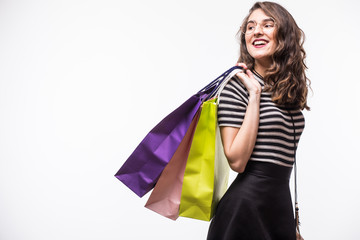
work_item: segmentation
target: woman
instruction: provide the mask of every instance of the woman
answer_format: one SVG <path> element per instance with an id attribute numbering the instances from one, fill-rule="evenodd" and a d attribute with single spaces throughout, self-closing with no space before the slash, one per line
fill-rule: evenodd
<path id="1" fill-rule="evenodd" d="M 301 110 L 305 109 L 309 110 L 307 103 L 307 94 L 309 81 L 305 74 L 305 52 L 303 48 L 303 32 L 297 25 L 290 13 L 280 5 L 272 2 L 257 2 L 250 10 L 241 27 L 240 40 L 240 57 L 237 65 L 244 67 L 245 71 L 238 73 L 226 86 L 220 96 L 221 101 L 218 110 L 218 118 L 225 154 L 232 169 L 239 173 L 219 203 L 208 233 L 208 240 L 239 240 L 244 239 L 265 240 L 302 239 L 296 230 L 293 209 L 289 187 L 289 180 L 295 158 L 296 147 L 304 127 L 304 119 Z"/>

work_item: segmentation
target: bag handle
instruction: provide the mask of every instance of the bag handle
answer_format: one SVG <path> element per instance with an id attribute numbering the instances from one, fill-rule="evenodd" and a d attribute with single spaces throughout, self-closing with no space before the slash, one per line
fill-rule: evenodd
<path id="1" fill-rule="evenodd" d="M 200 90 L 199 89 L 198 93 L 203 92 L 204 92 L 210 89 L 214 86 L 227 74 L 228 74 L 228 72 L 230 69 L 226 71 L 219 76 L 215 79 L 212 81 L 207 85 Z"/>
<path id="2" fill-rule="evenodd" d="M 238 72 L 243 71 L 243 70 L 242 66 L 241 68 L 236 68 L 231 71 L 233 72 L 230 72 L 227 78 L 223 81 L 219 87 L 217 92 L 216 93 L 214 97 L 218 99 L 217 102 L 218 105 L 220 102 L 220 95 L 226 85 Z"/>
<path id="3" fill-rule="evenodd" d="M 224 80 L 228 79 L 229 75 L 232 74 L 233 74 L 230 78 L 234 75 L 233 72 L 234 70 L 239 69 L 243 69 L 242 67 L 238 66 L 233 66 L 207 85 L 208 86 L 206 86 L 197 92 L 200 93 L 205 92 L 211 90 L 211 92 L 203 99 L 206 100 L 207 100 L 213 97 L 215 92 L 216 93 L 219 89 L 219 88 L 224 81 Z"/>
<path id="4" fill-rule="evenodd" d="M 293 135 L 294 153 L 294 177 L 295 193 L 294 197 L 295 209 L 295 219 L 296 229 L 300 235 L 300 230 L 299 211 L 298 203 L 297 184 L 297 175 L 296 156 L 296 152 L 297 148 L 296 143 L 296 132 L 294 120 L 290 110 L 288 110 L 288 112 L 290 116 L 292 121 L 293 131 Z"/>

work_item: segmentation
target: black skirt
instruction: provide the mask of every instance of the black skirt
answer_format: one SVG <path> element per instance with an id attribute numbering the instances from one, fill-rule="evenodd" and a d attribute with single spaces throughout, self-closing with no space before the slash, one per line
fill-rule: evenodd
<path id="1" fill-rule="evenodd" d="M 239 174 L 220 201 L 216 210 L 215 215 L 210 224 L 207 240 L 296 240 L 296 234 L 294 216 L 289 185 L 289 179 L 291 174 L 292 168 L 280 166 L 272 163 L 249 161 L 244 172 Z"/>

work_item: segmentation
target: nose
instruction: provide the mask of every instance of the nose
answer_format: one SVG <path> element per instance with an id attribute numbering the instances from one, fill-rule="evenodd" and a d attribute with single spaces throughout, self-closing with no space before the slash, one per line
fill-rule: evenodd
<path id="1" fill-rule="evenodd" d="M 261 25 L 259 24 L 258 23 L 255 27 L 254 31 L 254 35 L 262 35 L 263 33 L 263 29 Z"/>

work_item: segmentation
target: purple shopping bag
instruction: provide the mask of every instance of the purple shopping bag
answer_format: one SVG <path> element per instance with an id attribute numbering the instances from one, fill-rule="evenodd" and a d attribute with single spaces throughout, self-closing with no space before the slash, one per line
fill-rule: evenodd
<path id="1" fill-rule="evenodd" d="M 115 176 L 140 197 L 144 195 L 154 187 L 162 172 L 174 154 L 180 143 L 184 137 L 194 117 L 202 102 L 213 94 L 227 75 L 234 69 L 240 67 L 233 67 L 225 72 L 197 93 L 191 97 L 179 107 L 172 112 L 167 116 L 150 131 L 118 171 Z"/>
<path id="2" fill-rule="evenodd" d="M 154 127 L 137 147 L 131 155 L 115 175 L 120 180 L 139 196 L 141 197 L 153 188 L 161 173 L 172 157 L 186 133 L 195 114 L 201 105 L 201 101 L 205 94 L 198 94 L 191 97 L 179 107 L 162 120 L 159 124 Z"/>

